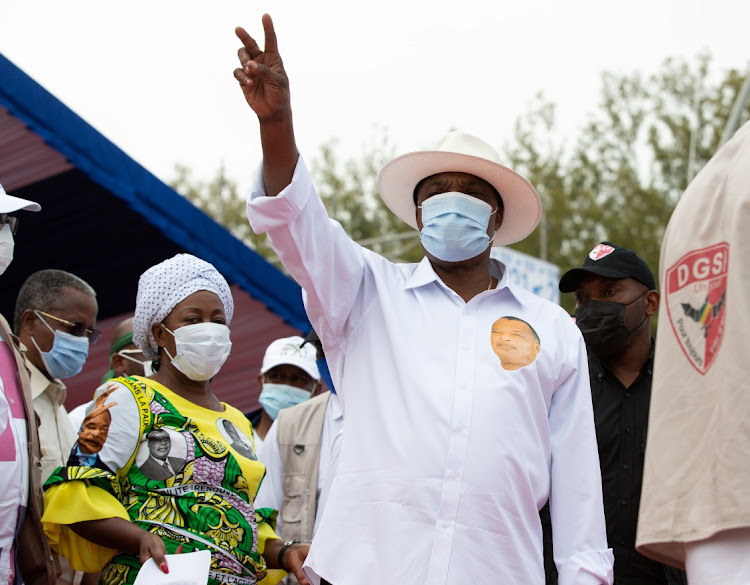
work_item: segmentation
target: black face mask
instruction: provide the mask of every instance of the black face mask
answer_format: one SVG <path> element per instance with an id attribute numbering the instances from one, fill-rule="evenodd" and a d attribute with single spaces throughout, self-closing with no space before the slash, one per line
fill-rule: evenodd
<path id="1" fill-rule="evenodd" d="M 586 345 L 596 354 L 601 357 L 611 356 L 624 348 L 630 335 L 642 326 L 646 319 L 646 314 L 638 325 L 632 330 L 628 330 L 625 324 L 627 307 L 631 305 L 643 297 L 646 293 L 644 293 L 629 303 L 624 303 L 605 301 L 591 300 L 576 309 L 575 313 L 576 323 L 581 331 Z"/>

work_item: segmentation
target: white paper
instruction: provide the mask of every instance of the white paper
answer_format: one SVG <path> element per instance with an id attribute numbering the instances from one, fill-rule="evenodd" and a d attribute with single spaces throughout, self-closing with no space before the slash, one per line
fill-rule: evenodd
<path id="1" fill-rule="evenodd" d="M 135 580 L 134 585 L 207 585 L 211 556 L 209 551 L 203 550 L 190 553 L 171 555 L 166 555 L 169 574 L 164 574 L 152 559 L 148 559 L 141 568 Z"/>

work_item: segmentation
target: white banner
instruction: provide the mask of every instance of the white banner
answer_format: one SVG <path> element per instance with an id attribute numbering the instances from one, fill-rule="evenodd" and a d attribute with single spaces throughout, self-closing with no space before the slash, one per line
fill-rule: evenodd
<path id="1" fill-rule="evenodd" d="M 558 287 L 560 276 L 560 271 L 559 267 L 551 263 L 512 249 L 503 247 L 493 247 L 491 251 L 491 257 L 499 260 L 505 264 L 508 271 L 511 282 L 522 287 L 547 300 L 559 304 L 560 300 L 560 293 Z"/>

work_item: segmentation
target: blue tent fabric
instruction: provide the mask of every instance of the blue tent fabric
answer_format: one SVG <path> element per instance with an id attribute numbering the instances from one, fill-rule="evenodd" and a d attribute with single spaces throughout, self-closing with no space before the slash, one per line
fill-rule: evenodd
<path id="1" fill-rule="evenodd" d="M 106 217 L 116 217 L 123 223 L 130 223 L 136 231 L 147 223 L 157 231 L 144 228 L 150 237 L 145 241 L 158 241 L 157 232 L 169 241 L 161 254 L 154 252 L 156 258 L 169 257 L 175 250 L 189 252 L 210 262 L 229 280 L 263 303 L 288 324 L 303 331 L 310 330 L 302 302 L 299 286 L 208 216 L 146 170 L 7 59 L 0 53 L 0 104 L 52 148 L 67 158 L 75 170 L 18 190 L 12 194 L 45 199 L 40 192 L 46 182 L 56 197 L 65 192 L 65 182 L 74 198 L 85 197 L 84 192 L 88 192 L 101 216 L 99 227 L 106 230 Z M 29 215 L 47 215 L 49 204 L 44 201 L 42 213 Z M 60 229 L 68 229 L 65 222 L 60 222 Z M 83 277 L 80 270 L 72 270 Z"/>

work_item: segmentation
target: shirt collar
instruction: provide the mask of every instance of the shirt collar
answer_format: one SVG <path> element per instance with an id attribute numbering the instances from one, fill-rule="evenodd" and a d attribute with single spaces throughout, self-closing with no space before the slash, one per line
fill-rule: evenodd
<path id="1" fill-rule="evenodd" d="M 590 375 L 595 375 L 604 374 L 610 371 L 603 359 L 597 355 L 592 351 L 588 350 Z M 651 378 L 653 370 L 653 363 L 655 351 L 655 341 L 653 337 L 651 339 L 651 349 L 648 358 L 641 368 L 638 378 L 639 378 L 645 374 L 649 378 Z"/>
<path id="2" fill-rule="evenodd" d="M 30 372 L 31 389 L 32 399 L 35 399 L 49 389 L 62 393 L 61 403 L 64 402 L 66 395 L 66 387 L 61 380 L 57 379 L 50 381 L 42 371 L 33 364 L 30 360 L 26 359 L 26 362 Z"/>
<path id="3" fill-rule="evenodd" d="M 521 295 L 519 295 L 516 285 L 512 284 L 509 279 L 508 271 L 505 266 L 501 261 L 494 258 L 490 258 L 489 263 L 489 274 L 499 280 L 493 292 L 508 291 L 504 294 L 509 294 L 521 305 L 525 308 L 528 308 Z M 423 286 L 432 282 L 436 282 L 440 280 L 433 268 L 428 258 L 425 256 L 416 266 L 414 270 L 407 280 L 405 287 L 407 290 Z"/>

